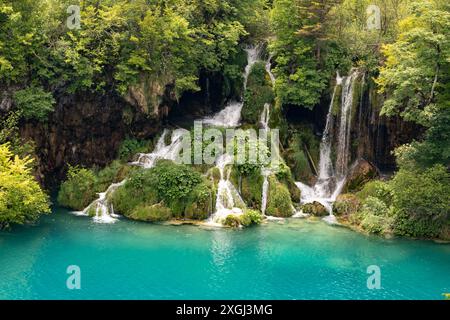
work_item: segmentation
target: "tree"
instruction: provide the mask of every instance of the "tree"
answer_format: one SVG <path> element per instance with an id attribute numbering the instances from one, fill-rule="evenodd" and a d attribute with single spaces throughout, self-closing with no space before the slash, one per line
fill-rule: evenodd
<path id="1" fill-rule="evenodd" d="M 0 146 L 0 227 L 6 227 L 12 224 L 21 224 L 36 221 L 40 215 L 50 213 L 49 202 L 49 198 L 41 189 L 39 185 L 32 176 L 30 166 L 31 162 L 30 158 L 26 157 L 22 159 L 17 156 L 13 156 L 8 144 L 4 144 Z"/>
<path id="2" fill-rule="evenodd" d="M 382 108 L 382 114 L 389 115 L 400 114 L 405 120 L 412 121 L 428 127 L 432 125 L 430 121 L 436 103 L 440 103 L 440 96 L 445 90 L 444 84 L 448 82 L 450 67 L 450 4 L 439 0 L 428 0 L 426 1 L 415 1 L 410 4 L 410 15 L 401 21 L 399 26 L 400 32 L 395 43 L 384 46 L 383 52 L 386 57 L 386 63 L 381 69 L 377 82 L 380 87 L 380 92 L 389 95 Z"/>

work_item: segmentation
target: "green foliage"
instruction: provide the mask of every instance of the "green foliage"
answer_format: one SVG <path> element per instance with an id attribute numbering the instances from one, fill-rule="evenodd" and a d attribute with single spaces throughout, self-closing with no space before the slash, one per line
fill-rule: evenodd
<path id="1" fill-rule="evenodd" d="M 249 174 L 244 174 L 237 170 L 235 165 L 231 174 L 231 180 L 235 186 L 240 186 L 240 193 L 242 198 L 247 205 L 248 206 L 254 208 L 261 208 L 262 190 L 264 179 L 259 169 Z"/>
<path id="2" fill-rule="evenodd" d="M 44 91 L 43 88 L 37 87 L 29 87 L 29 88 L 17 91 L 14 96 L 15 103 L 18 109 L 20 114 L 27 120 L 34 119 L 43 122 L 47 120 L 48 114 L 52 112 L 54 108 L 55 101 L 51 93 Z"/>
<path id="3" fill-rule="evenodd" d="M 333 205 L 333 213 L 337 216 L 349 216 L 356 213 L 359 209 L 361 204 L 359 198 L 353 194 L 345 194 L 338 196 L 338 197 L 336 201 Z"/>
<path id="4" fill-rule="evenodd" d="M 11 152 L 7 143 L 0 146 L 0 228 L 8 226 L 11 224 L 21 224 L 36 221 L 40 215 L 50 213 L 49 202 L 49 198 L 41 189 L 39 185 L 35 180 L 31 173 L 30 167 L 31 161 L 30 157 L 20 158 Z"/>
<path id="5" fill-rule="evenodd" d="M 364 185 L 363 189 L 356 194 L 360 200 L 364 200 L 369 197 L 373 197 L 377 198 L 381 200 L 385 203 L 389 205 L 392 203 L 392 192 L 391 187 L 388 183 L 378 180 L 374 180 L 369 182 Z"/>
<path id="6" fill-rule="evenodd" d="M 393 192 L 393 200 L 392 204 L 396 214 L 394 231 L 398 234 L 419 237 L 437 237 L 449 221 L 450 185 L 450 175 L 444 166 L 437 165 L 424 171 L 410 171 L 405 169 L 401 169 L 392 180 L 391 185 Z"/>
<path id="7" fill-rule="evenodd" d="M 382 93 L 387 93 L 389 98 L 385 102 L 382 110 L 383 114 L 390 115 L 399 114 L 407 120 L 416 122 L 423 125 L 430 125 L 430 117 L 433 113 L 434 104 L 440 102 L 440 95 L 447 90 L 443 84 L 448 82 L 449 68 L 450 42 L 448 36 L 450 32 L 450 9 L 448 3 L 437 0 L 429 0 L 425 1 L 412 1 L 409 7 L 409 15 L 399 23 L 399 35 L 394 43 L 384 46 L 383 52 L 386 57 L 385 66 L 381 68 L 380 76 L 377 80 Z"/>
<path id="8" fill-rule="evenodd" d="M 241 225 L 241 221 L 239 217 L 233 214 L 229 214 L 225 219 L 223 223 L 223 225 L 227 226 L 231 228 L 239 228 Z"/>
<path id="9" fill-rule="evenodd" d="M 290 194 L 288 188 L 284 185 L 277 181 L 275 177 L 271 176 L 269 179 L 269 188 L 267 205 L 266 214 L 271 216 L 280 217 L 289 217 L 293 215 L 293 208 Z"/>
<path id="10" fill-rule="evenodd" d="M 35 153 L 35 147 L 33 141 L 25 140 L 20 137 L 19 130 L 19 121 L 21 116 L 19 111 L 12 111 L 6 114 L 4 118 L 0 120 L 0 144 L 9 143 L 9 148 L 13 153 L 18 155 L 21 157 L 30 156 Z"/>
<path id="11" fill-rule="evenodd" d="M 62 183 L 58 196 L 58 203 L 65 207 L 80 211 L 89 205 L 92 201 L 96 199 L 96 190 L 97 178 L 94 171 L 84 168 L 69 166 L 69 168 L 66 181 Z"/>
<path id="12" fill-rule="evenodd" d="M 155 167 L 148 170 L 139 170 L 132 172 L 125 185 L 119 188 L 113 195 L 112 200 L 114 207 L 119 213 L 132 218 L 133 214 L 138 207 L 148 207 L 156 204 L 160 204 L 170 209 L 173 217 L 193 219 L 205 219 L 213 209 L 211 200 L 213 196 L 212 189 L 208 182 L 204 181 L 198 172 L 184 165 L 178 165 L 168 161 L 160 161 Z"/>
<path id="13" fill-rule="evenodd" d="M 274 0 L 271 15 L 271 24 L 276 38 L 270 43 L 270 51 L 275 55 L 276 67 L 273 69 L 277 79 L 275 87 L 276 94 L 279 104 L 288 104 L 300 106 L 311 109 L 318 103 L 322 93 L 326 86 L 327 82 L 327 76 L 319 69 L 316 57 L 316 46 L 314 42 L 315 34 L 309 34 L 299 31 L 304 31 L 314 24 L 318 26 L 323 21 L 323 17 L 316 16 L 314 10 L 315 2 L 306 3 L 304 0 Z"/>
<path id="14" fill-rule="evenodd" d="M 131 219 L 140 221 L 153 222 L 161 222 L 166 221 L 171 219 L 172 214 L 170 209 L 160 204 L 156 204 L 154 205 L 141 205 L 135 208 L 129 216 Z"/>
<path id="15" fill-rule="evenodd" d="M 264 62 L 257 62 L 252 68 L 248 78 L 247 89 L 244 96 L 244 105 L 242 111 L 242 120 L 247 123 L 254 124 L 258 124 L 265 104 L 273 104 L 274 98 L 273 88 L 272 87 L 270 81 L 267 77 Z"/>
<path id="16" fill-rule="evenodd" d="M 314 173 L 310 161 L 314 162 L 314 167 L 317 168 L 319 162 L 320 144 L 319 140 L 314 135 L 311 128 L 307 126 L 303 126 L 292 135 L 289 141 L 288 147 L 284 153 L 285 158 L 288 165 L 291 169 L 295 180 L 300 181 L 311 181 L 314 177 Z M 308 160 L 310 156 L 312 160 Z"/>
<path id="17" fill-rule="evenodd" d="M 314 203 L 309 203 L 305 204 L 302 206 L 302 210 L 305 214 L 309 214 L 318 217 L 322 217 L 327 216 L 330 214 L 329 213 L 326 209 L 321 203 L 317 202 L 312 202 Z"/>
<path id="18" fill-rule="evenodd" d="M 147 141 L 140 140 L 132 138 L 126 138 L 122 143 L 119 149 L 119 158 L 124 161 L 129 161 L 133 158 L 132 157 L 139 153 L 143 153 L 149 150 Z"/>
<path id="19" fill-rule="evenodd" d="M 244 227 L 248 227 L 254 225 L 258 225 L 262 223 L 263 218 L 260 212 L 255 210 L 246 210 L 243 215 L 238 218 L 240 218 L 240 222 Z"/>
<path id="20" fill-rule="evenodd" d="M 381 234 L 386 234 L 390 232 L 392 226 L 393 220 L 389 215 L 389 208 L 384 202 L 377 198 L 369 196 L 368 198 L 364 200 L 361 211 L 358 214 L 358 218 L 360 221 L 360 226 L 365 230 L 370 233 Z"/>

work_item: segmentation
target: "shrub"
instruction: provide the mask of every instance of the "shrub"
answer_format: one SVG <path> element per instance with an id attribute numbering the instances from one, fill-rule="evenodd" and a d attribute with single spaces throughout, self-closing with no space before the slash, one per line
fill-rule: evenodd
<path id="1" fill-rule="evenodd" d="M 133 139 L 135 138 L 126 138 L 122 143 L 119 149 L 119 157 L 122 161 L 126 161 L 127 162 L 132 160 L 132 157 L 139 153 L 144 153 L 148 151 L 149 149 L 149 143 L 148 141 Z"/>
<path id="2" fill-rule="evenodd" d="M 233 214 L 231 214 L 227 216 L 223 222 L 223 225 L 233 228 L 237 228 L 240 227 L 241 223 L 240 218 L 237 216 Z"/>
<path id="3" fill-rule="evenodd" d="M 22 159 L 17 156 L 13 157 L 8 144 L 0 145 L 0 228 L 9 226 L 11 224 L 21 224 L 29 222 L 33 222 L 38 219 L 40 215 L 50 213 L 49 202 L 48 196 L 42 191 L 39 185 L 33 176 L 30 169 L 31 159 L 27 157 Z"/>
<path id="4" fill-rule="evenodd" d="M 19 111 L 25 119 L 29 120 L 31 119 L 35 119 L 42 122 L 46 121 L 49 113 L 54 111 L 54 107 L 55 101 L 51 93 L 44 91 L 44 89 L 40 87 L 30 87 L 25 89 L 17 91 L 14 96 L 14 100 L 17 107 Z"/>
<path id="5" fill-rule="evenodd" d="M 338 197 L 336 201 L 333 205 L 333 213 L 337 216 L 348 216 L 357 213 L 360 207 L 360 201 L 358 197 L 352 194 L 345 194 L 338 196 Z"/>
<path id="6" fill-rule="evenodd" d="M 437 237 L 449 222 L 450 184 L 450 175 L 445 167 L 441 165 L 437 165 L 429 169 L 421 171 L 401 169 L 395 176 L 390 184 L 393 195 L 393 208 L 395 212 L 395 233 L 399 235 L 407 235 L 417 237 Z"/>
<path id="7" fill-rule="evenodd" d="M 78 167 L 69 166 L 69 168 L 66 181 L 62 183 L 58 196 L 58 203 L 65 207 L 76 210 L 82 210 L 90 204 L 97 197 L 96 193 L 97 193 L 96 189 L 97 179 L 94 172 L 88 169 Z"/>
<path id="8" fill-rule="evenodd" d="M 263 218 L 262 219 L 262 215 L 259 211 L 253 210 L 246 210 L 243 215 L 239 217 L 241 225 L 245 226 L 246 227 L 253 225 L 257 225 L 261 223 Z"/>
<path id="9" fill-rule="evenodd" d="M 392 225 L 392 219 L 389 215 L 389 209 L 387 205 L 381 200 L 375 197 L 369 196 L 364 202 L 361 210 L 358 215 L 360 222 L 361 227 L 365 230 L 371 233 L 384 234 L 390 232 Z"/>
<path id="10" fill-rule="evenodd" d="M 132 217 L 134 212 L 137 207 L 148 207 L 157 204 L 162 204 L 171 210 L 171 216 L 179 218 L 200 219 L 204 219 L 213 211 L 212 204 L 212 187 L 210 183 L 202 179 L 201 175 L 191 168 L 184 165 L 179 165 L 169 161 L 159 161 L 156 166 L 148 170 L 140 169 L 132 173 L 130 177 L 125 184 L 115 192 L 112 199 L 116 211 L 128 217 Z"/>
<path id="11" fill-rule="evenodd" d="M 392 201 L 392 191 L 390 185 L 386 182 L 378 180 L 374 180 L 369 182 L 364 185 L 363 189 L 356 194 L 360 200 L 364 200 L 371 196 L 377 198 L 381 200 L 388 205 L 390 205 Z"/>

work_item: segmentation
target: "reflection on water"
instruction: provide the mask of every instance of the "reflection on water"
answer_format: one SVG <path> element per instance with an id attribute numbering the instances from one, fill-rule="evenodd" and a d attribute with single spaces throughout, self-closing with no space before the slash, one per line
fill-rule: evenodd
<path id="1" fill-rule="evenodd" d="M 442 299 L 442 293 L 450 291 L 450 245 L 439 245 L 431 242 L 404 240 L 387 240 L 362 235 L 340 227 L 333 227 L 319 221 L 288 219 L 284 224 L 272 223 L 244 230 L 206 229 L 190 226 L 177 227 L 153 225 L 122 220 L 113 225 L 98 225 L 87 219 L 72 216 L 63 211 L 56 211 L 52 216 L 43 218 L 37 227 L 19 227 L 10 232 L 0 232 L 0 298 L 91 299 L 339 299 Z M 82 291 L 68 291 L 65 285 L 67 279 L 66 268 L 72 264 L 80 265 L 82 275 Z M 379 265 L 382 273 L 382 290 L 369 291 L 366 287 L 368 265 Z"/>

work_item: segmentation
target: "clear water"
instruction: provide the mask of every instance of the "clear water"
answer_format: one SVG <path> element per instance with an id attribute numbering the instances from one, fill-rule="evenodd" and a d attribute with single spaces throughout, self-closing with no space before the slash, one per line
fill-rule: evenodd
<path id="1" fill-rule="evenodd" d="M 387 240 L 366 236 L 338 227 L 330 226 L 321 221 L 290 220 L 283 224 L 273 223 L 245 230 L 207 230 L 189 226 L 160 226 L 121 220 L 115 224 L 96 224 L 90 219 L 71 215 L 59 208 L 50 216 L 42 218 L 38 226 L 17 228 L 7 232 L 0 232 L 0 299 L 15 299 L 442 299 L 442 293 L 450 291 L 450 245 L 401 239 Z M 382 273 L 382 289 L 373 291 L 366 288 L 368 265 L 379 265 Z M 78 265 L 81 269 L 81 290 L 70 291 L 66 287 L 67 265 Z"/>

